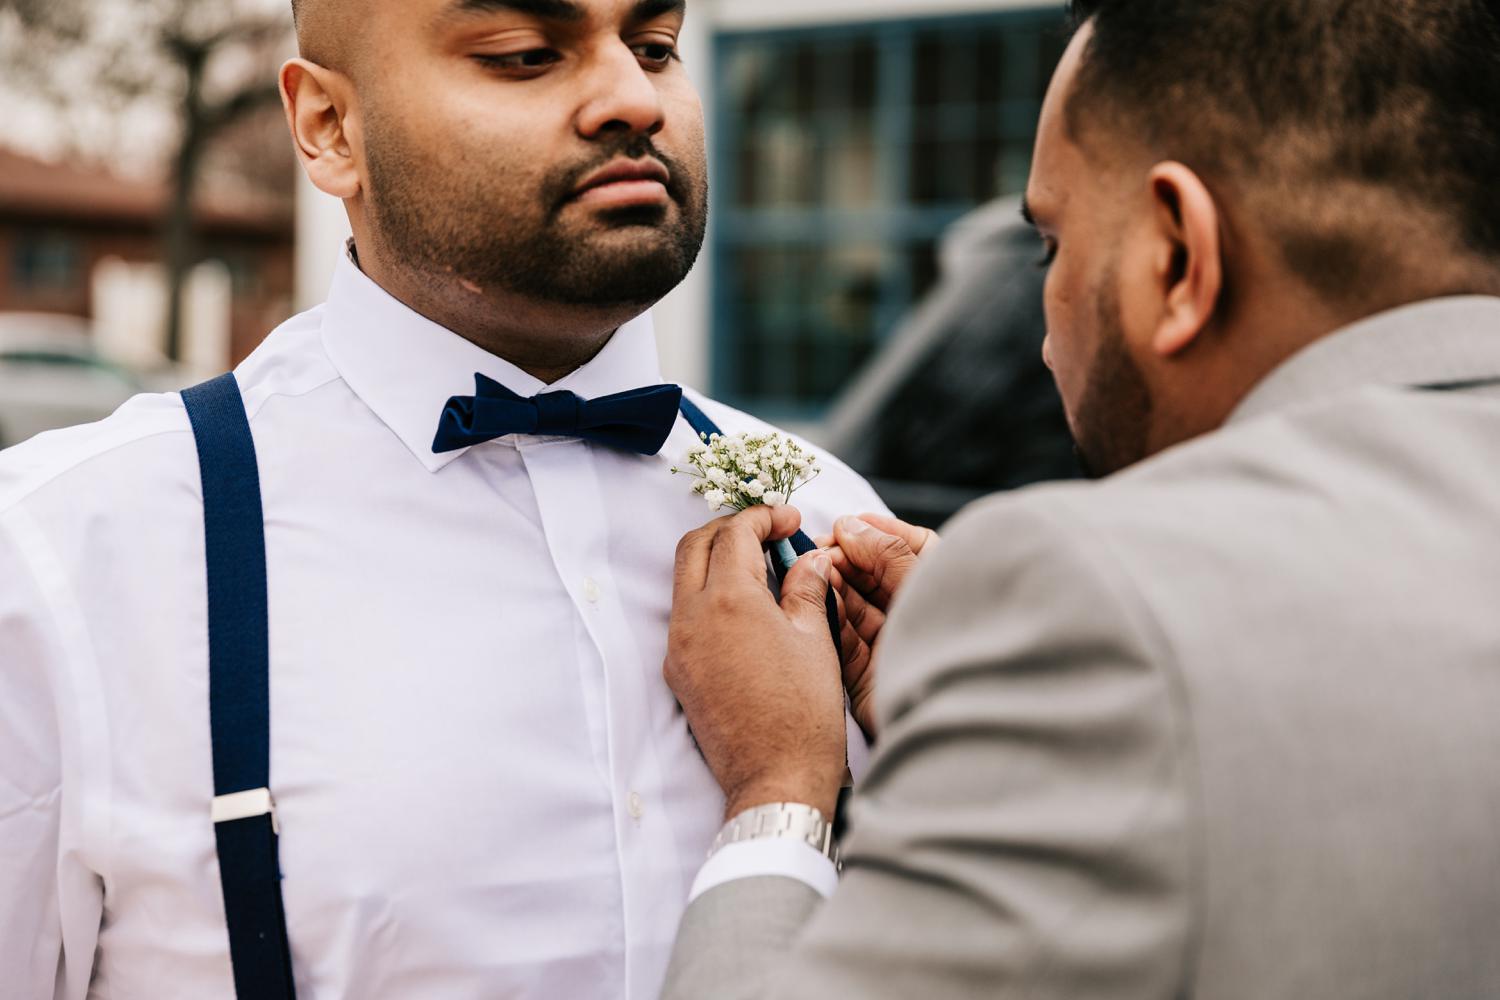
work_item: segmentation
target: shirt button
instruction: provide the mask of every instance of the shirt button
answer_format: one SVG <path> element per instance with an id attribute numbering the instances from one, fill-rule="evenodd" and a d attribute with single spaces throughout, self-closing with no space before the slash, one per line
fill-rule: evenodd
<path id="1" fill-rule="evenodd" d="M 639 820 L 643 817 L 644 809 L 643 801 L 639 793 L 632 791 L 629 797 L 629 810 L 630 814 L 634 819 Z"/>
<path id="2" fill-rule="evenodd" d="M 601 589 L 598 583 L 592 578 L 586 578 L 583 585 L 583 591 L 585 599 L 592 604 L 597 604 L 601 596 Z"/>

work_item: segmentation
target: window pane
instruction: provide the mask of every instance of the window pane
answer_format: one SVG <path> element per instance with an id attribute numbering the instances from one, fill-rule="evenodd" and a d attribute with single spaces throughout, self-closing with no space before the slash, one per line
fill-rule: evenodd
<path id="1" fill-rule="evenodd" d="M 1037 112 L 1050 74 L 1067 41 L 1058 13 L 1043 11 L 723 36 L 717 120 L 725 160 L 714 165 L 719 173 L 732 172 L 727 205 L 715 228 L 720 268 L 714 279 L 717 392 L 746 406 L 812 413 L 825 406 L 936 281 L 939 240 L 944 225 L 985 201 L 1021 190 L 1026 181 Z"/>
<path id="2" fill-rule="evenodd" d="M 15 289 L 28 294 L 64 293 L 76 290 L 82 282 L 82 252 L 78 240 L 62 233 L 21 231 L 16 238 L 13 261 L 12 278 Z"/>

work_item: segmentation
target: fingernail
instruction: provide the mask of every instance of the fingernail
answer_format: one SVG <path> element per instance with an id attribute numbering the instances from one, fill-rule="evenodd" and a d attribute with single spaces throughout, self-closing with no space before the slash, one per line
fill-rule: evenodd
<path id="1" fill-rule="evenodd" d="M 849 534 L 856 535 L 862 534 L 871 530 L 870 526 L 862 520 L 856 517 L 844 517 L 839 520 L 838 527 Z"/>
<path id="2" fill-rule="evenodd" d="M 820 578 L 826 581 L 830 578 L 831 570 L 831 558 L 825 553 L 820 551 L 812 556 L 812 562 L 814 571 L 818 574 Z"/>

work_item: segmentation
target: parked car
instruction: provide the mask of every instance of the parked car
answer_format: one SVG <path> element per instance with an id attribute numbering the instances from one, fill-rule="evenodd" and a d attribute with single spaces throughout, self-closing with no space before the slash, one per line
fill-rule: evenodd
<path id="1" fill-rule="evenodd" d="M 0 313 L 0 448 L 17 444 L 43 431 L 102 419 L 144 388 L 132 374 L 100 357 L 95 349 L 87 320 L 68 316 L 26 313 Z"/>
<path id="2" fill-rule="evenodd" d="M 946 235 L 940 253 L 940 283 L 837 402 L 817 438 L 867 478 L 894 511 L 911 522 L 936 527 L 969 502 L 987 494 L 1049 480 L 1076 478 L 1080 473 L 1058 392 L 1040 354 L 1045 332 L 1042 303 L 1043 271 L 1036 264 L 1042 253 L 1040 242 L 1020 216 L 1018 199 L 993 203 L 957 222 Z"/>

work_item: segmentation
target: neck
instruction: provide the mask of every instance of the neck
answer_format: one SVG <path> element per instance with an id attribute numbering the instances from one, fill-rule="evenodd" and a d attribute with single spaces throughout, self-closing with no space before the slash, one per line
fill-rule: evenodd
<path id="1" fill-rule="evenodd" d="M 620 326 L 639 315 L 639 309 L 582 307 L 539 302 L 481 288 L 465 279 L 415 273 L 383 255 L 378 248 L 367 251 L 363 242 L 355 261 L 363 273 L 402 304 L 550 386 L 588 363 L 604 349 Z"/>
<path id="2" fill-rule="evenodd" d="M 1309 345 L 1364 317 L 1359 311 L 1333 307 L 1291 282 L 1283 287 L 1238 296 L 1228 302 L 1197 343 L 1172 366 L 1171 384 L 1154 386 L 1153 396 L 1156 412 L 1150 440 L 1151 454 L 1219 429 L 1253 390 L 1268 376 Z"/>
<path id="3" fill-rule="evenodd" d="M 1319 340 L 1372 316 L 1415 302 L 1456 294 L 1500 294 L 1500 268 L 1491 262 L 1453 256 L 1451 249 L 1430 241 L 1375 272 L 1380 276 L 1365 282 L 1360 294 L 1340 301 L 1319 293 L 1301 278 L 1287 272 L 1278 262 L 1278 249 L 1243 236 L 1242 253 L 1228 284 L 1218 314 L 1190 350 L 1162 372 L 1163 383 L 1151 386 L 1155 412 L 1150 438 L 1151 454 L 1220 428 L 1258 385 L 1295 355 Z M 1398 245 L 1394 235 L 1388 245 Z"/>

